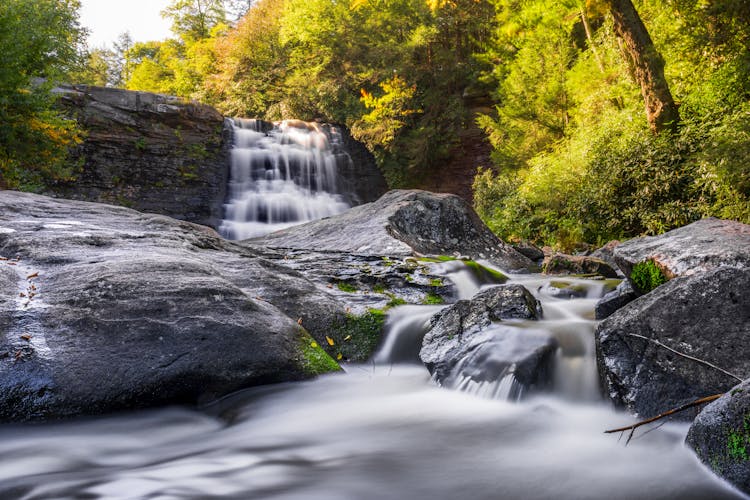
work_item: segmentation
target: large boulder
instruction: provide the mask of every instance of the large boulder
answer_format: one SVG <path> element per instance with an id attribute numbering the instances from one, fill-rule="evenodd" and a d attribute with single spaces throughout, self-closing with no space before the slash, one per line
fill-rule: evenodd
<path id="1" fill-rule="evenodd" d="M 157 215 L 142 214 L 126 208 L 5 191 L 0 191 L 0 421 L 52 418 L 172 403 L 192 403 L 205 401 L 250 385 L 301 379 L 338 367 L 299 324 L 323 322 L 326 313 L 344 315 L 340 305 L 301 275 L 260 258 L 250 250 L 222 240 L 211 229 Z M 324 324 L 318 336 L 324 338 Z"/>
<path id="2" fill-rule="evenodd" d="M 687 444 L 693 448 L 700 459 L 717 474 L 745 493 L 750 495 L 750 380 L 746 380 L 727 392 L 720 398 L 707 406 L 699 414 L 691 425 L 686 440 Z"/>
<path id="3" fill-rule="evenodd" d="M 505 387 L 509 391 L 505 396 L 516 396 L 526 389 L 545 385 L 549 382 L 551 361 L 557 348 L 555 340 L 547 333 L 535 330 L 504 326 L 502 320 L 513 319 L 537 319 L 541 314 L 541 305 L 522 285 L 501 285 L 481 291 L 470 300 L 461 300 L 437 313 L 430 321 L 430 328 L 424 337 L 420 357 L 432 374 L 434 380 L 444 386 L 466 389 L 474 387 L 480 392 L 500 390 L 504 378 L 512 376 L 514 384 Z"/>
<path id="4" fill-rule="evenodd" d="M 750 269 L 723 267 L 711 271 L 674 279 L 624 306 L 599 324 L 596 333 L 597 360 L 603 388 L 615 403 L 643 417 L 649 417 L 698 398 L 728 390 L 738 381 L 733 377 L 750 378 L 750 293 Z"/>
<path id="5" fill-rule="evenodd" d="M 395 190 L 387 193 L 377 201 L 356 207 L 340 215 L 279 231 L 251 242 L 271 247 L 305 249 L 321 251 L 341 251 L 366 255 L 407 256 L 417 254 L 447 255 L 454 254 L 467 255 L 474 259 L 485 259 L 509 271 L 523 271 L 535 267 L 531 261 L 497 238 L 482 222 L 467 202 L 455 195 L 431 193 L 417 190 Z"/>
<path id="6" fill-rule="evenodd" d="M 736 221 L 707 218 L 657 236 L 637 238 L 622 243 L 614 248 L 614 259 L 626 276 L 630 276 L 635 265 L 647 261 L 652 261 L 661 269 L 667 279 L 704 272 L 721 266 L 734 267 L 750 267 L 750 226 Z"/>

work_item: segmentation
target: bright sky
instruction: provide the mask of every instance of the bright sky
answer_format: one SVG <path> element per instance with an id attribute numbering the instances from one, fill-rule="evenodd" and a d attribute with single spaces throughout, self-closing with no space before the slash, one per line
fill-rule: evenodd
<path id="1" fill-rule="evenodd" d="M 88 41 L 89 48 L 97 48 L 103 46 L 110 47 L 120 33 L 129 31 L 134 41 L 161 40 L 170 36 L 170 22 L 161 17 L 160 12 L 169 4 L 171 0 L 81 0 L 80 24 L 90 30 Z"/>

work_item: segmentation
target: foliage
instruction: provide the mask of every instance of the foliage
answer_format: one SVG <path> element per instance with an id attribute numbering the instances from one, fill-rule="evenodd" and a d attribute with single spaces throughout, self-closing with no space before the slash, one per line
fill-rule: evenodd
<path id="1" fill-rule="evenodd" d="M 333 360 L 313 338 L 306 332 L 302 330 L 299 337 L 298 343 L 300 351 L 303 369 L 310 375 L 318 375 L 341 370 L 337 362 Z"/>
<path id="2" fill-rule="evenodd" d="M 635 285 L 636 289 L 642 293 L 647 293 L 668 281 L 661 268 L 651 260 L 648 260 L 634 265 L 629 277 L 632 283 Z"/>
<path id="3" fill-rule="evenodd" d="M 54 84 L 76 69 L 79 61 L 79 49 L 84 33 L 78 24 L 77 11 L 80 3 L 76 0 L 4 0 L 0 6 L 0 111 L 0 188 L 40 190 L 47 184 L 60 180 L 69 180 L 75 176 L 75 167 L 67 163 L 67 149 L 81 140 L 74 121 L 66 119 L 54 108 L 54 97 L 50 91 Z"/>

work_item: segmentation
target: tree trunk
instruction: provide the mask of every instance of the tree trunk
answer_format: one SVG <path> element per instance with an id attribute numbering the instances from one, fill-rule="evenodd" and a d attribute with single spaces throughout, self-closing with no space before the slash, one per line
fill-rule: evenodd
<path id="1" fill-rule="evenodd" d="M 654 46 L 649 34 L 631 0 L 608 0 L 610 10 L 614 20 L 615 33 L 624 41 L 625 55 L 633 69 L 635 79 L 640 86 L 645 105 L 647 120 L 652 131 L 657 133 L 665 129 L 673 129 L 678 123 L 680 119 L 679 112 L 671 94 L 666 80 L 664 76 L 664 61 Z"/>

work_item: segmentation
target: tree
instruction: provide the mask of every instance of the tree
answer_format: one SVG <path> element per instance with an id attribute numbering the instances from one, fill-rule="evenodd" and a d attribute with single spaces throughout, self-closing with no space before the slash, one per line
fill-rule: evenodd
<path id="1" fill-rule="evenodd" d="M 50 91 L 53 85 L 78 67 L 85 33 L 78 23 L 79 0 L 3 0 L 0 4 L 0 104 L 0 188 L 40 189 L 45 183 L 60 179 L 70 178 L 72 172 L 66 162 L 67 148 L 80 140 L 74 121 L 65 119 L 54 109 L 54 97 Z"/>
<path id="2" fill-rule="evenodd" d="M 664 61 L 656 49 L 646 28 L 631 0 L 607 0 L 614 22 L 614 27 L 617 34 L 622 40 L 624 45 L 623 51 L 632 69 L 633 75 L 640 86 L 649 126 L 653 132 L 657 133 L 667 128 L 672 128 L 678 124 L 680 120 L 678 108 L 674 101 L 664 74 Z"/>
<path id="3" fill-rule="evenodd" d="M 164 17 L 172 20 L 172 31 L 186 42 L 199 40 L 209 37 L 214 26 L 226 22 L 226 12 L 223 0 L 173 0 L 167 8 L 160 14 Z"/>

